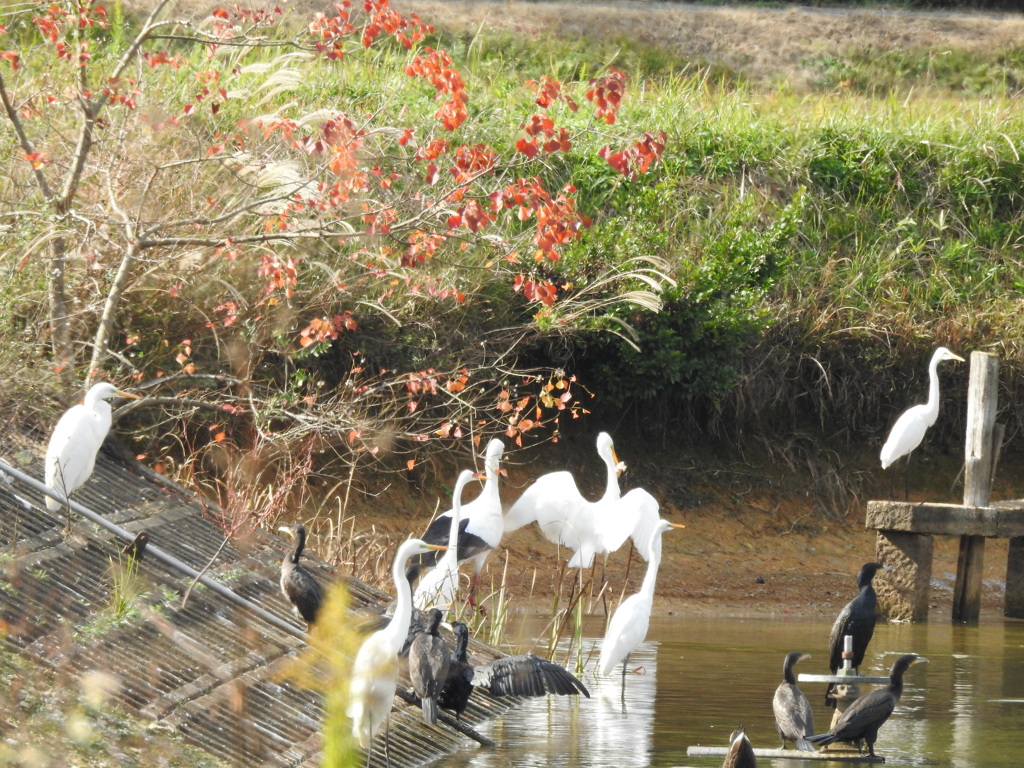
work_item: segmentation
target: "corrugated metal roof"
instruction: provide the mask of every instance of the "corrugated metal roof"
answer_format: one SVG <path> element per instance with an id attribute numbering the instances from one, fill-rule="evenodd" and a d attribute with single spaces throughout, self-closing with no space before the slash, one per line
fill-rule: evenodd
<path id="1" fill-rule="evenodd" d="M 146 591 L 141 614 L 120 622 L 111 619 L 112 566 L 125 543 L 102 527 L 73 515 L 46 511 L 43 493 L 7 475 L 0 478 L 0 552 L 12 556 L 0 581 L 0 627 L 6 627 L 5 642 L 39 663 L 83 673 L 97 669 L 115 675 L 121 684 L 115 696 L 124 709 L 176 729 L 188 741 L 222 759 L 241 766 L 318 766 L 325 706 L 321 694 L 281 680 L 282 667 L 306 644 L 299 636 L 305 628 L 284 601 L 277 584 L 281 557 L 289 543 L 259 530 L 241 542 L 224 542 L 223 532 L 206 516 L 211 504 L 137 464 L 125 465 L 101 453 L 92 478 L 72 498 L 130 532 L 148 531 L 151 544 L 200 571 L 220 552 L 207 574 L 268 613 L 275 622 L 206 588 L 193 589 L 184 608 L 179 600 L 193 580 L 152 557 L 144 557 L 137 574 Z M 426 726 L 418 708 L 398 697 L 391 721 L 390 760 L 395 768 L 419 765 L 454 751 L 464 738 L 447 725 Z M 36 479 L 42 476 L 43 445 L 30 437 L 9 436 L 0 442 L 0 461 Z M 495 699 L 475 694 L 462 719 L 469 728 L 516 705 L 516 699 Z M 390 596 L 356 580 L 346 578 L 354 610 L 382 610 Z M 303 559 L 325 584 L 338 577 L 326 563 L 309 556 Z M 476 656 L 495 657 L 497 652 L 474 641 Z M 383 740 L 377 739 L 374 761 L 383 760 Z"/>

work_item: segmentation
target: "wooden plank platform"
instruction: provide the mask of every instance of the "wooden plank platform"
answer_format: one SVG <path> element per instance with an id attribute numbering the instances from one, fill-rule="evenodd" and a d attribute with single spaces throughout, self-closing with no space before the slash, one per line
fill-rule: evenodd
<path id="1" fill-rule="evenodd" d="M 848 762 L 875 763 L 886 762 L 884 758 L 880 756 L 873 758 L 867 755 L 861 755 L 855 751 L 821 750 L 814 752 L 807 752 L 794 749 L 762 749 L 754 748 L 754 753 L 756 758 L 776 758 L 841 762 Z M 724 757 L 728 752 L 728 747 L 690 746 L 687 749 L 687 757 Z"/>
<path id="2" fill-rule="evenodd" d="M 798 676 L 798 682 L 832 683 L 847 684 L 888 684 L 891 679 L 887 676 L 843 675 L 800 673 Z"/>

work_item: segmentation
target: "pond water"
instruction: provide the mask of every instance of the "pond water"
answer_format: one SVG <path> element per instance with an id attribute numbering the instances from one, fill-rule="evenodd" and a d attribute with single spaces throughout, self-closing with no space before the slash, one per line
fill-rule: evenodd
<path id="1" fill-rule="evenodd" d="M 630 667 L 643 666 L 645 673 L 627 675 L 623 705 L 620 676 L 597 681 L 590 672 L 582 675 L 592 694 L 590 700 L 564 696 L 533 700 L 480 729 L 501 746 L 485 750 L 473 744 L 443 763 L 447 766 L 563 766 L 567 768 L 636 768 L 677 766 L 720 767 L 723 757 L 687 757 L 688 745 L 727 746 L 730 733 L 742 724 L 755 748 L 778 749 L 771 699 L 781 678 L 784 655 L 793 649 L 813 655 L 796 666 L 796 673 L 827 674 L 827 643 L 832 621 L 667 616 L 653 618 L 647 640 L 630 659 Z M 904 697 L 880 732 L 876 750 L 891 765 L 934 765 L 952 768 L 1017 768 L 1024 765 L 1024 622 L 992 618 L 973 626 L 955 626 L 940 619 L 927 624 L 879 624 L 860 672 L 886 677 L 896 656 L 910 651 L 928 657 L 929 663 L 912 666 L 906 675 Z M 833 711 L 824 705 L 824 683 L 800 682 L 813 707 L 817 732 L 827 731 Z M 818 768 L 851 763 L 761 758 L 758 765 L 776 768 Z M 600 641 L 585 640 L 584 649 L 590 653 Z M 596 667 L 596 650 L 588 668 Z"/>

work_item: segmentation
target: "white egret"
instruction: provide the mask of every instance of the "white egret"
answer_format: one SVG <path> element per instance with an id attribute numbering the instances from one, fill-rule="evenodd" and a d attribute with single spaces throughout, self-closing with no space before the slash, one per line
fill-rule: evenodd
<path id="1" fill-rule="evenodd" d="M 297 615 L 311 625 L 315 620 L 324 599 L 324 590 L 312 573 L 299 562 L 306 543 L 306 529 L 302 524 L 282 526 L 277 530 L 289 533 L 295 542 L 293 551 L 286 554 L 282 562 L 280 580 L 281 592 L 293 607 Z"/>
<path id="2" fill-rule="evenodd" d="M 810 703 L 804 693 L 798 688 L 793 671 L 794 664 L 811 655 L 793 651 L 787 654 L 784 661 L 784 670 L 783 681 L 778 685 L 773 698 L 773 709 L 777 730 L 782 740 L 781 748 L 785 748 L 787 740 L 791 740 L 799 751 L 814 752 L 813 746 L 807 741 L 807 737 L 814 734 L 813 713 Z"/>
<path id="3" fill-rule="evenodd" d="M 458 562 L 472 560 L 473 568 L 470 585 L 469 603 L 475 606 L 475 593 L 480 574 L 491 551 L 499 546 L 505 529 L 499 487 L 500 464 L 505 446 L 500 439 L 494 438 L 487 443 L 484 461 L 485 482 L 480 494 L 472 501 L 462 506 L 458 524 Z M 422 537 L 424 541 L 441 544 L 448 540 L 455 508 L 451 509 L 438 516 L 430 525 Z M 434 561 L 427 557 L 416 558 L 410 577 L 414 580 L 423 567 Z"/>
<path id="4" fill-rule="evenodd" d="M 877 571 L 887 569 L 882 563 L 871 562 L 863 565 L 857 577 L 858 594 L 843 607 L 834 622 L 829 639 L 829 668 L 834 675 L 843 663 L 844 637 L 848 635 L 852 637 L 852 653 L 851 666 L 857 670 L 863 661 L 867 647 L 873 635 L 876 622 L 877 596 L 873 586 L 873 579 Z M 834 687 L 834 683 L 829 683 L 826 688 L 825 701 L 828 706 L 835 708 L 836 701 L 832 694 Z"/>
<path id="5" fill-rule="evenodd" d="M 653 528 L 648 544 L 648 566 L 640 590 L 623 601 L 612 615 L 603 641 L 599 661 L 600 675 L 608 676 L 619 662 L 623 662 L 622 681 L 623 698 L 629 656 L 646 637 L 653 605 L 654 591 L 662 554 L 661 542 L 663 533 L 673 528 L 684 528 L 685 526 L 660 520 Z"/>
<path id="6" fill-rule="evenodd" d="M 479 687 L 492 697 L 509 696 L 538 697 L 552 694 L 559 695 L 583 695 L 588 698 L 590 694 L 582 682 L 560 665 L 532 654 L 525 654 L 498 658 L 482 665 L 474 665 L 468 661 L 468 628 L 463 622 L 453 622 L 452 627 L 455 638 L 455 648 L 449 666 L 449 673 L 439 697 L 439 706 L 455 711 L 459 720 L 466 707 L 473 688 Z"/>
<path id="7" fill-rule="evenodd" d="M 426 624 L 422 631 L 417 634 L 411 643 L 408 656 L 410 678 L 414 691 L 420 700 L 422 713 L 425 722 L 432 725 L 437 723 L 438 698 L 448 676 L 451 656 L 447 643 L 440 635 L 438 630 L 443 616 L 441 610 L 434 608 L 428 614 Z"/>
<path id="8" fill-rule="evenodd" d="M 115 396 L 139 400 L 139 395 L 124 392 L 107 382 L 101 382 L 92 386 L 86 394 L 83 403 L 73 406 L 61 416 L 50 438 L 45 459 L 45 485 L 58 494 L 58 498 L 46 497 L 47 509 L 55 512 L 60 510 L 69 496 L 89 479 L 93 471 L 97 454 L 111 426 L 112 420 L 111 408 L 107 400 Z"/>
<path id="9" fill-rule="evenodd" d="M 447 547 L 427 543 L 418 539 L 408 539 L 398 547 L 392 569 L 397 599 L 393 616 L 387 627 L 375 632 L 364 641 L 356 656 L 349 684 L 349 700 L 346 713 L 352 722 L 352 732 L 361 747 L 369 752 L 373 737 L 390 714 L 397 686 L 399 663 L 399 653 L 407 637 L 412 612 L 411 589 L 405 574 L 405 566 L 410 557 L 433 550 L 440 551 Z"/>
<path id="10" fill-rule="evenodd" d="M 443 607 L 448 610 L 453 606 L 459 585 L 459 560 L 458 543 L 460 538 L 461 498 L 464 487 L 473 477 L 471 470 L 462 470 L 459 475 L 453 493 L 453 514 L 450 520 L 447 548 L 433 569 L 428 572 L 420 579 L 413 596 L 413 603 L 419 610 L 425 610 L 430 607 Z"/>
<path id="11" fill-rule="evenodd" d="M 567 547 L 574 553 L 570 560 L 570 567 L 591 568 L 595 554 L 605 554 L 617 550 L 631 534 L 637 521 L 622 511 L 618 476 L 625 468 L 616 455 L 612 439 L 608 433 L 602 432 L 597 436 L 597 450 L 606 467 L 606 479 L 605 492 L 597 502 L 590 502 L 580 492 L 570 471 L 559 471 L 543 475 L 527 488 L 505 516 L 505 531 L 509 532 L 535 521 L 547 539 L 553 543 Z"/>
<path id="12" fill-rule="evenodd" d="M 911 453 L 920 445 L 928 428 L 934 424 L 937 418 L 939 407 L 939 383 L 937 369 L 939 363 L 946 360 L 965 361 L 945 347 L 939 347 L 933 354 L 929 366 L 929 392 L 927 402 L 913 406 L 902 413 L 893 426 L 881 451 L 880 457 L 882 469 L 886 469 L 901 457 L 906 456 L 908 461 L 904 468 L 905 496 L 909 496 L 907 485 L 907 469 Z"/>
<path id="13" fill-rule="evenodd" d="M 856 699 L 843 713 L 829 732 L 808 737 L 808 741 L 813 744 L 826 745 L 839 741 L 856 743 L 859 751 L 863 755 L 862 742 L 866 742 L 871 759 L 876 757 L 873 747 L 880 728 L 892 714 L 903 693 L 903 675 L 910 666 L 929 661 L 915 654 L 905 654 L 898 658 L 891 669 L 889 685 L 871 691 Z"/>

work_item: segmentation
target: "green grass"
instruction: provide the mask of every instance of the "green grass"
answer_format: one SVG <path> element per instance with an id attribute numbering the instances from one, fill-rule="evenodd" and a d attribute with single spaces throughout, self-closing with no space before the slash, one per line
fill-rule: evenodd
<path id="1" fill-rule="evenodd" d="M 523 81 L 549 75 L 566 80 L 581 109 L 575 115 L 559 104 L 552 114 L 575 134 L 573 149 L 522 171 L 539 174 L 549 189 L 575 184 L 579 209 L 594 222 L 556 264 L 511 266 L 478 239 L 463 252 L 454 244 L 431 264 L 437 277 L 464 290 L 468 300 L 457 309 L 396 281 L 374 281 L 337 241 L 310 242 L 282 254 L 301 256 L 300 285 L 287 303 L 262 301 L 255 249 L 232 262 L 204 253 L 163 252 L 174 269 L 141 268 L 118 323 L 122 356 L 149 374 L 170 370 L 185 338 L 204 370 L 235 370 L 241 353 L 272 404 L 293 407 L 309 395 L 344 385 L 359 354 L 372 370 L 459 366 L 487 339 L 520 328 L 519 363 L 568 370 L 596 396 L 587 407 L 662 436 L 685 425 L 730 436 L 753 428 L 767 434 L 809 425 L 792 407 L 797 397 L 829 432 L 876 437 L 893 413 L 921 394 L 923 361 L 940 342 L 961 353 L 984 348 L 1001 354 L 1010 391 L 1020 383 L 1024 329 L 1018 309 L 1024 287 L 1021 264 L 1024 109 L 1012 95 L 1022 77 L 1022 51 L 845 50 L 834 59 L 811 61 L 811 90 L 757 87 L 715 62 L 695 62 L 657 47 L 615 39 L 522 38 L 482 29 L 467 35 L 438 34 L 428 42 L 449 49 L 470 93 L 470 120 L 450 137 L 454 143 L 487 144 L 510 157 L 520 122 L 537 110 Z M 124 122 L 123 168 L 145 169 L 148 157 L 171 161 L 208 144 L 243 119 L 274 113 L 297 120 L 324 108 L 375 119 L 377 127 L 413 125 L 421 138 L 433 135 L 434 88 L 403 73 L 409 54 L 396 45 L 354 53 L 339 64 L 268 50 L 232 51 L 225 85 L 232 95 L 215 116 L 204 105 L 183 131 L 152 133 Z M 512 274 L 521 269 L 580 290 L 609 270 L 645 258 L 659 259 L 673 280 L 661 290 L 666 309 L 657 317 L 633 305 L 583 312 L 567 302 L 540 313 L 508 289 Z M 34 216 L 9 220 L 0 326 L 13 340 L 2 361 L 15 387 L 28 388 L 27 377 L 10 373 L 44 341 L 46 259 L 13 268 L 18 250 L 40 236 Z M 160 173 L 146 210 L 174 210 L 186 189 L 197 201 L 237 196 L 244 173 L 212 161 Z M 117 248 L 96 245 L 101 270 L 77 261 L 68 276 L 80 343 L 87 345 L 99 307 L 92 297 L 116 265 Z M 663 163 L 634 181 L 615 173 L 596 153 L 606 145 L 623 149 L 646 130 L 668 134 Z M 144 109 L 163 104 L 175 115 L 193 98 L 202 57 L 170 42 L 191 59 L 183 70 L 153 69 Z M 359 331 L 302 352 L 294 337 L 309 318 L 338 310 L 337 282 L 347 284 L 343 303 L 358 308 Z M 614 127 L 595 120 L 586 99 L 587 81 L 611 64 L 629 73 L 629 90 Z M 402 193 L 421 188 L 390 131 L 380 129 L 365 138 Z M 245 297 L 231 329 L 217 326 L 226 294 Z M 121 39 L 94 33 L 96 61 L 111 60 Z M 73 131 L 75 115 L 54 107 L 50 137 Z M 256 143 L 260 159 L 288 155 L 277 136 Z M 523 227 L 510 220 L 493 234 L 520 243 Z M 606 331 L 627 327 L 639 334 L 635 350 Z M 147 175 L 121 177 L 126 197 L 140 189 Z M 625 279 L 599 293 L 606 299 L 641 284 Z M 46 70 L 43 49 L 26 57 L 25 67 Z M 99 202 L 108 192 L 97 180 L 82 203 Z M 20 187 L 9 188 L 7 198 L 38 206 Z M 1015 404 L 1007 404 L 1011 431 L 1023 420 Z M 52 371 L 38 368 L 44 391 L 53 391 Z M 10 25 L 17 40 L 31 35 L 25 26 Z M 27 184 L 23 166 L 8 179 Z M 38 87 L 55 87 L 44 73 Z"/>

